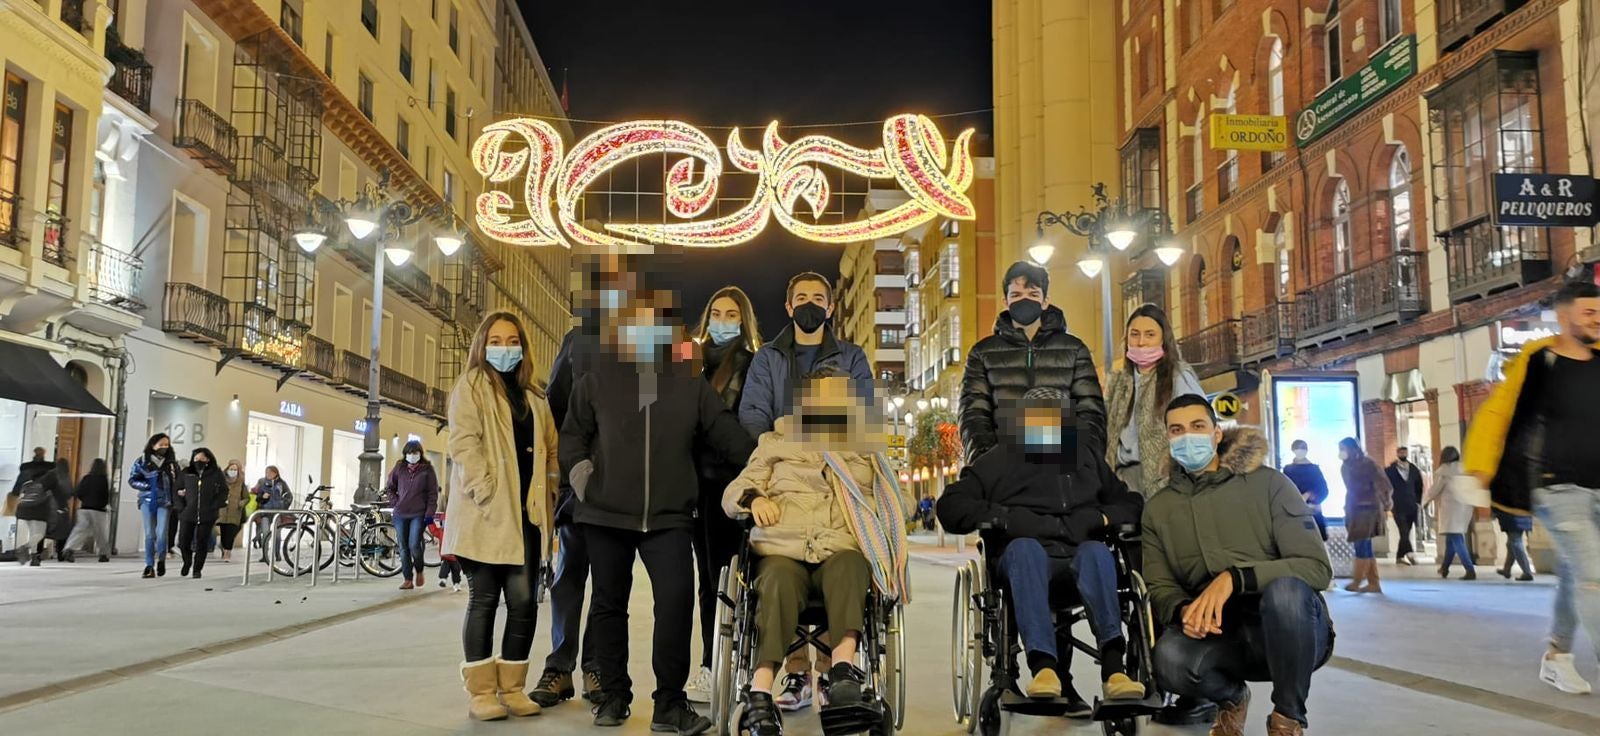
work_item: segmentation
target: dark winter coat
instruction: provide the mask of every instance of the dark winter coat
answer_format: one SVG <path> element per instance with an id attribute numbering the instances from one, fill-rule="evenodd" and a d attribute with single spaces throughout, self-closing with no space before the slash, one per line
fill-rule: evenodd
<path id="1" fill-rule="evenodd" d="M 1393 493 L 1393 511 L 1397 517 L 1416 517 L 1425 488 L 1420 470 L 1414 463 L 1407 462 L 1408 472 L 1402 473 L 1399 469 L 1397 463 L 1391 463 L 1385 470 L 1385 474 Z"/>
<path id="2" fill-rule="evenodd" d="M 22 462 L 18 467 L 18 474 L 14 482 L 13 491 L 19 491 L 27 481 L 39 479 L 54 469 L 54 462 L 47 460 Z"/>
<path id="3" fill-rule="evenodd" d="M 23 484 L 17 489 L 18 497 L 15 518 L 21 521 L 49 522 L 53 517 L 57 508 L 54 495 L 49 487 L 37 477 Z"/>
<path id="4" fill-rule="evenodd" d="M 213 463 L 209 463 L 203 471 L 197 470 L 193 464 L 184 471 L 182 481 L 187 491 L 180 513 L 180 519 L 206 526 L 217 523 L 222 510 L 228 503 L 228 489 L 224 473 Z"/>
<path id="5" fill-rule="evenodd" d="M 1385 514 L 1392 509 L 1394 493 L 1384 471 L 1369 457 L 1363 454 L 1345 461 L 1341 467 L 1341 475 L 1346 488 L 1345 509 L 1345 524 L 1349 541 L 1353 542 L 1366 540 L 1382 535 L 1385 527 Z"/>
<path id="6" fill-rule="evenodd" d="M 145 455 L 135 461 L 130 472 L 129 485 L 138 491 L 137 505 L 141 508 L 154 502 L 156 508 L 171 508 L 176 497 L 179 470 L 175 462 L 165 457 Z"/>
<path id="7" fill-rule="evenodd" d="M 107 476 L 101 474 L 91 473 L 85 475 L 79 482 L 73 494 L 79 499 L 79 508 L 84 510 L 99 511 L 106 511 L 109 501 L 109 482 Z"/>
<path id="8" fill-rule="evenodd" d="M 726 384 L 717 394 L 723 403 L 730 411 L 738 412 L 748 369 L 753 359 L 753 354 L 746 349 L 742 340 L 736 340 L 725 346 L 718 347 L 708 342 L 703 348 L 706 357 L 702 376 L 717 391 L 712 381 L 724 362 L 729 363 Z M 720 481 L 724 486 L 742 471 L 742 466 L 728 463 L 702 439 L 696 443 L 696 466 L 701 478 L 708 481 Z"/>
<path id="9" fill-rule="evenodd" d="M 575 327 L 564 336 L 557 354 L 552 363 L 547 392 L 547 401 L 557 428 L 563 426 L 575 380 L 589 372 L 593 357 L 598 353 L 598 342 L 594 336 Z M 560 525 L 571 523 L 573 510 L 576 502 L 570 482 L 565 472 L 561 472 L 558 485 L 558 495 L 554 518 L 555 524 Z"/>
<path id="10" fill-rule="evenodd" d="M 1283 466 L 1282 471 L 1296 486 L 1303 496 L 1309 496 L 1309 503 L 1313 505 L 1320 504 L 1325 501 L 1329 493 L 1325 477 L 1317 464 L 1308 462 L 1301 463 L 1292 462 Z"/>
<path id="11" fill-rule="evenodd" d="M 755 354 L 748 368 L 738 408 L 738 421 L 754 438 L 773 430 L 777 419 L 791 413 L 793 405 L 793 387 L 802 372 L 797 365 L 797 349 L 794 333 L 795 329 L 792 322 L 772 341 L 762 346 Z M 836 338 L 831 328 L 825 328 L 813 362 L 812 370 L 829 365 L 843 371 L 851 378 L 858 396 L 870 406 L 873 399 L 873 369 L 864 352 L 858 345 Z"/>
<path id="12" fill-rule="evenodd" d="M 947 531 L 963 535 L 977 530 L 982 523 L 993 527 L 983 533 L 989 557 L 994 560 L 1012 539 L 1037 539 L 1052 557 L 1071 558 L 1079 544 L 1091 540 L 1093 533 L 1103 527 L 1102 516 L 1113 526 L 1138 523 L 1145 499 L 1116 477 L 1099 452 L 1079 452 L 1077 464 L 1030 460 L 1009 442 L 988 451 L 963 469 L 960 479 L 946 488 L 935 506 L 939 521 Z"/>
<path id="13" fill-rule="evenodd" d="M 258 509 L 265 510 L 283 510 L 290 509 L 293 504 L 293 495 L 287 483 L 281 476 L 274 481 L 263 476 L 251 491 L 257 497 Z"/>
<path id="14" fill-rule="evenodd" d="M 696 512 L 699 485 L 693 459 L 694 441 L 700 436 L 728 461 L 744 465 L 756 445 L 706 381 L 693 375 L 641 374 L 635 365 L 598 355 L 592 370 L 576 380 L 560 435 L 559 455 L 562 472 L 569 477 L 578 498 L 573 517 L 579 523 L 642 531 L 691 526 Z M 646 401 L 640 384 L 654 381 L 654 401 Z"/>
<path id="15" fill-rule="evenodd" d="M 960 400 L 960 432 L 968 463 L 999 443 L 996 412 L 1004 403 L 1018 400 L 1032 387 L 1053 387 L 1067 394 L 1085 446 L 1103 455 L 1106 448 L 1106 408 L 1091 352 L 1081 340 L 1067 332 L 1066 320 L 1058 307 L 1052 305 L 1043 312 L 1039 328 L 1031 342 L 1013 323 L 1007 310 L 997 317 L 993 334 L 977 342 L 968 354 Z"/>
<path id="16" fill-rule="evenodd" d="M 394 516 L 407 518 L 430 517 L 436 513 L 439 495 L 439 486 L 436 472 L 430 462 L 425 458 L 414 464 L 403 460 L 392 469 L 387 478 L 384 489 L 394 500 L 392 512 Z"/>

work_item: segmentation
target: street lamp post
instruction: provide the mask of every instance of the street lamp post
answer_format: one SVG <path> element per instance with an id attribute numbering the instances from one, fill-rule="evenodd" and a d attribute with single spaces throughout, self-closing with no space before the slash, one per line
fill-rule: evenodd
<path id="1" fill-rule="evenodd" d="M 359 456 L 359 479 L 355 498 L 373 499 L 382 483 L 383 457 L 381 450 L 381 392 L 380 385 L 382 322 L 386 260 L 398 268 L 408 262 L 414 251 L 401 240 L 402 230 L 425 218 L 448 217 L 451 225 L 433 236 L 434 244 L 445 257 L 453 255 L 464 242 L 465 236 L 446 203 L 439 203 L 419 210 L 403 199 L 390 198 L 387 191 L 388 172 L 384 171 L 377 186 L 368 188 L 354 201 L 324 202 L 322 213 L 311 213 L 305 224 L 293 237 L 305 253 L 314 253 L 327 238 L 337 234 L 337 219 L 341 218 L 347 232 L 359 243 L 370 238 L 373 249 L 372 315 L 370 329 L 367 406 L 364 430 L 363 452 Z M 317 214 L 335 216 L 318 220 Z"/>
<path id="2" fill-rule="evenodd" d="M 1108 256 L 1111 250 L 1125 252 L 1143 232 L 1157 238 L 1155 252 L 1161 262 L 1170 268 L 1182 257 L 1183 250 L 1172 234 L 1172 221 L 1162 210 L 1134 207 L 1120 199 L 1112 200 L 1107 196 L 1105 183 L 1097 183 L 1092 186 L 1094 209 L 1081 208 L 1077 213 L 1039 212 L 1036 221 L 1036 244 L 1028 249 L 1029 256 L 1042 267 L 1054 253 L 1054 246 L 1045 238 L 1045 227 L 1058 225 L 1072 233 L 1088 240 L 1088 247 L 1076 264 L 1085 277 L 1101 279 L 1102 334 L 1105 369 L 1109 371 L 1114 360 L 1111 279 Z"/>

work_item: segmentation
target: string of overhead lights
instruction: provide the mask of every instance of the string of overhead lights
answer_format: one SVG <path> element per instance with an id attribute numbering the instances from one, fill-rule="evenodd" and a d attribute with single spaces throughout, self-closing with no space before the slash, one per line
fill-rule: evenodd
<path id="1" fill-rule="evenodd" d="M 512 118 L 527 118 L 590 125 L 610 126 L 623 124 L 634 121 L 592 119 L 542 113 L 496 110 L 496 116 L 501 119 Z M 868 120 L 825 123 L 783 124 L 784 129 L 819 129 L 872 126 L 881 127 L 883 123 L 882 118 L 875 120 Z M 955 112 L 925 114 L 921 116 L 936 120 L 963 117 L 993 112 L 995 108 L 987 107 Z M 693 125 L 696 129 L 705 130 L 731 131 L 737 129 L 763 129 L 766 123 L 742 125 Z"/>

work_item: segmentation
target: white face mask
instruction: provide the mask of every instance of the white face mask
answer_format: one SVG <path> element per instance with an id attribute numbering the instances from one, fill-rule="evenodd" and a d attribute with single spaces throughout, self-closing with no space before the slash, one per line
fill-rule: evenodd
<path id="1" fill-rule="evenodd" d="M 1295 449 L 1291 452 L 1293 452 L 1294 458 L 1298 460 L 1305 460 L 1308 455 L 1308 450 L 1304 449 Z"/>
<path id="2" fill-rule="evenodd" d="M 408 454 L 404 457 L 409 463 L 414 464 L 418 463 L 421 458 L 421 454 L 411 453 L 413 454 Z"/>
<path id="3" fill-rule="evenodd" d="M 238 471 L 233 469 L 226 470 L 226 476 L 231 480 L 238 478 Z"/>
<path id="4" fill-rule="evenodd" d="M 1341 450 L 1339 453 L 1339 457 L 1341 461 L 1349 461 L 1349 455 L 1348 451 Z"/>

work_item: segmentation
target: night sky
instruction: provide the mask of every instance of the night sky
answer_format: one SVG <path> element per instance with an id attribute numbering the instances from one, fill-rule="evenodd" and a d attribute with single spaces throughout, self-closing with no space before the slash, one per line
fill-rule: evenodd
<path id="1" fill-rule="evenodd" d="M 546 0 L 519 0 L 535 41 L 559 93 L 565 75 L 573 118 L 608 121 L 654 118 L 679 119 L 704 128 L 718 142 L 726 135 L 709 127 L 735 125 L 752 129 L 743 137 L 747 146 L 759 143 L 759 130 L 774 118 L 784 125 L 882 120 L 902 111 L 935 114 L 987 109 L 992 106 L 990 3 L 985 0 L 908 1 L 904 0 L 741 0 L 558 2 Z M 681 290 L 686 322 L 694 322 L 710 293 L 729 282 L 750 293 L 767 338 L 784 327 L 783 290 L 789 275 L 811 269 L 836 279 L 842 247 L 803 242 L 773 224 L 756 241 L 729 249 L 698 251 L 682 259 L 673 281 Z M 818 131 L 870 149 L 882 145 L 879 123 Z M 991 132 L 991 116 L 987 112 L 937 122 L 949 138 L 963 126 Z M 575 125 L 580 136 L 595 127 Z M 785 139 L 792 140 L 798 133 L 783 129 Z"/>

